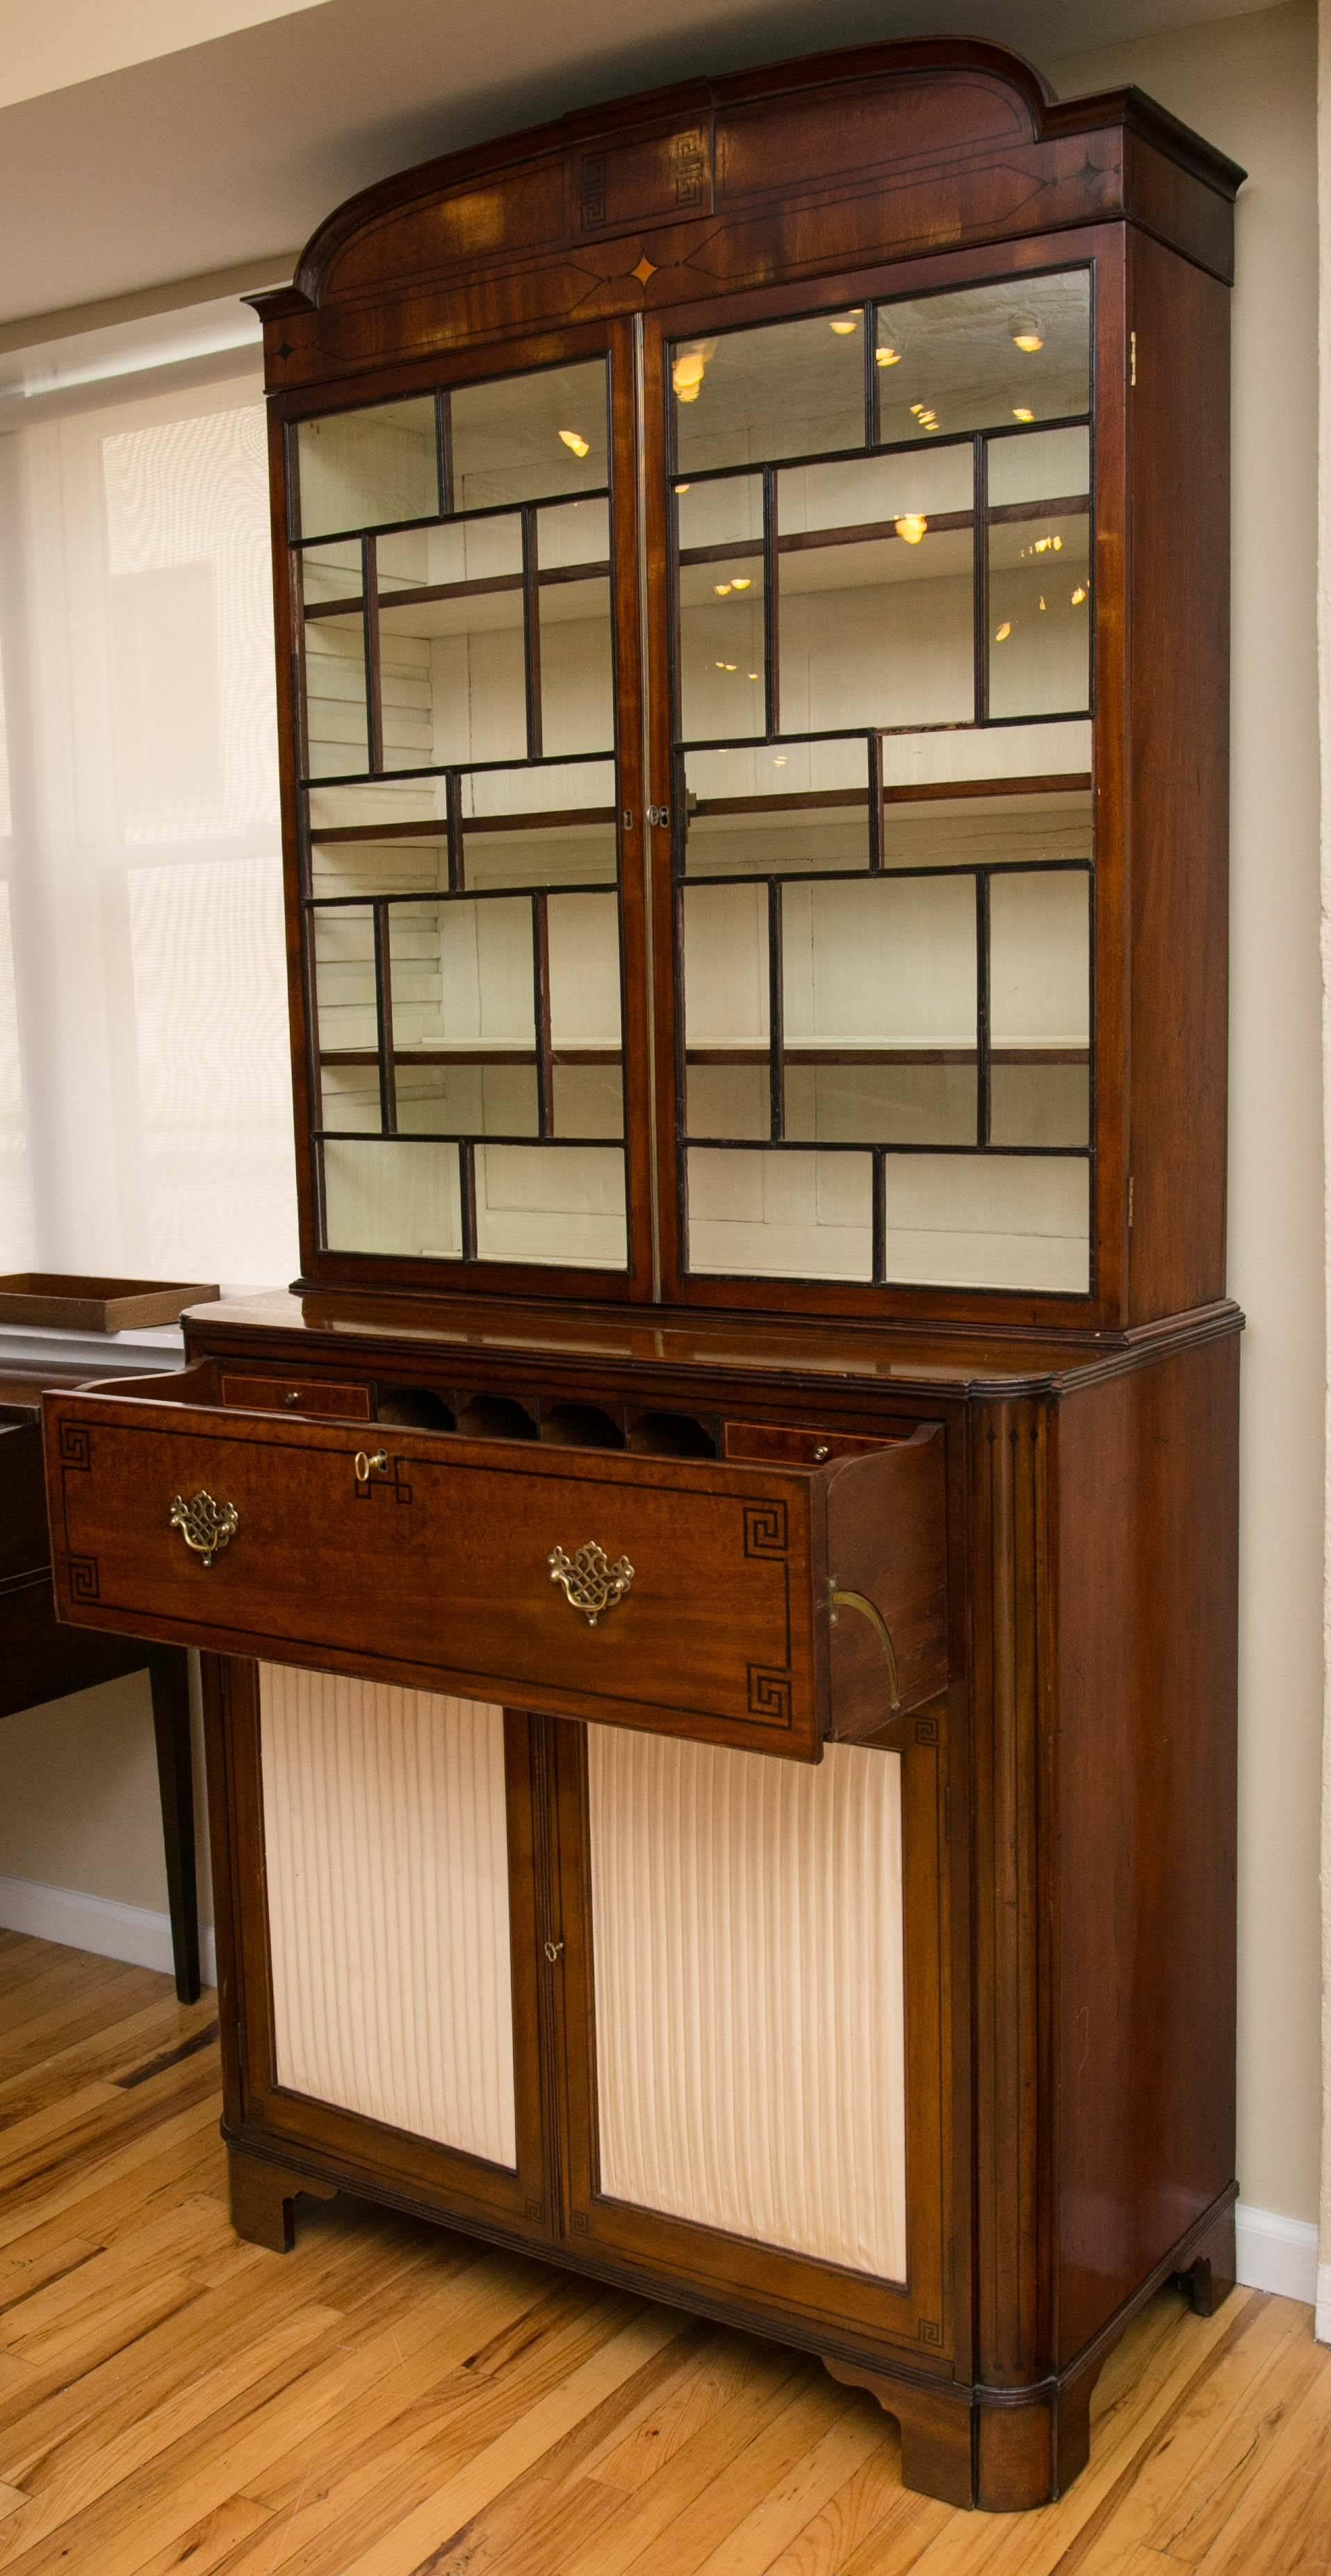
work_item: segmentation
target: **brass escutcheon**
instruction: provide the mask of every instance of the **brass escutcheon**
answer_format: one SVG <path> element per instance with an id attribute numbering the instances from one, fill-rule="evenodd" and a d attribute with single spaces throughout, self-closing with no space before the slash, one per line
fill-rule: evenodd
<path id="1" fill-rule="evenodd" d="M 588 1541 L 572 1559 L 557 1545 L 547 1558 L 551 1581 L 561 1586 L 571 1606 L 585 1616 L 589 1625 L 595 1627 L 602 1612 L 612 1607 L 628 1592 L 636 1571 L 625 1556 L 612 1565 L 598 1542 Z"/>
<path id="2" fill-rule="evenodd" d="M 202 1489 L 187 1501 L 181 1494 L 174 1498 L 170 1514 L 170 1527 L 179 1529 L 188 1547 L 201 1556 L 204 1567 L 209 1569 L 216 1553 L 227 1546 L 239 1526 L 239 1512 L 233 1503 L 218 1503 L 206 1490 Z"/>

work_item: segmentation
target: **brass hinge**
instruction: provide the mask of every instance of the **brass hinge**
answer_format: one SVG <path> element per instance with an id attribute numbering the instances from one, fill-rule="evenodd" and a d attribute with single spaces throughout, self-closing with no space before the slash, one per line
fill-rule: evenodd
<path id="1" fill-rule="evenodd" d="M 1135 388 L 1137 381 L 1137 335 L 1134 329 L 1130 334 L 1130 385 Z"/>

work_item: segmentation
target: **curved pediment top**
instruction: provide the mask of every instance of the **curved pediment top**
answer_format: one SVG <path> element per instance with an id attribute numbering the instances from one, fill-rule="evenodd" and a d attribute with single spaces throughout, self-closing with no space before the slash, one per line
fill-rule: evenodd
<path id="1" fill-rule="evenodd" d="M 268 323 L 383 292 L 409 278 L 440 280 L 469 265 L 542 254 L 700 216 L 756 214 L 777 195 L 871 184 L 875 173 L 974 163 L 1019 148 L 1116 127 L 1130 128 L 1193 178 L 1231 198 L 1244 173 L 1135 89 L 1060 104 L 1032 66 L 1004 48 L 968 39 L 891 42 L 803 58 L 717 80 L 698 80 L 612 102 L 431 161 L 359 192 L 322 223 L 302 255 L 292 285 L 251 299 Z"/>

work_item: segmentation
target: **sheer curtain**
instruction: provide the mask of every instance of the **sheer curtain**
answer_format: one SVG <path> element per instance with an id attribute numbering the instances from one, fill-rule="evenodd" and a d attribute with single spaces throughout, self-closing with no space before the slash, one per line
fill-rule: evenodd
<path id="1" fill-rule="evenodd" d="M 188 390 L 109 400 L 0 435 L 0 1271 L 33 1266 L 255 1286 L 286 1283 L 297 1266 L 282 916 L 264 416 L 250 359 L 241 373 Z"/>

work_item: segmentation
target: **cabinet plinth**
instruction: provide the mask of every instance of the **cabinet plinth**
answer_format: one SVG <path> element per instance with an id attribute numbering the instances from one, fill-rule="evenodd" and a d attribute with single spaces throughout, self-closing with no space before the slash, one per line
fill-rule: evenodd
<path id="1" fill-rule="evenodd" d="M 996 47 L 937 41 L 872 47 L 623 103 L 390 180 L 332 216 L 284 289 L 264 296 L 302 1276 L 291 1293 L 196 1309 L 183 1373 L 46 1399 L 47 1473 L 62 1616 L 203 1650 L 233 2220 L 281 2252 L 307 2193 L 374 2198 L 808 2350 L 899 2419 L 905 2482 L 957 2505 L 1017 2511 L 1057 2497 L 1086 2461 L 1095 2378 L 1131 2313 L 1172 2276 L 1204 2312 L 1233 2285 L 1237 1310 L 1224 1299 L 1227 384 L 1235 166 L 1135 92 L 1062 104 Z"/>

